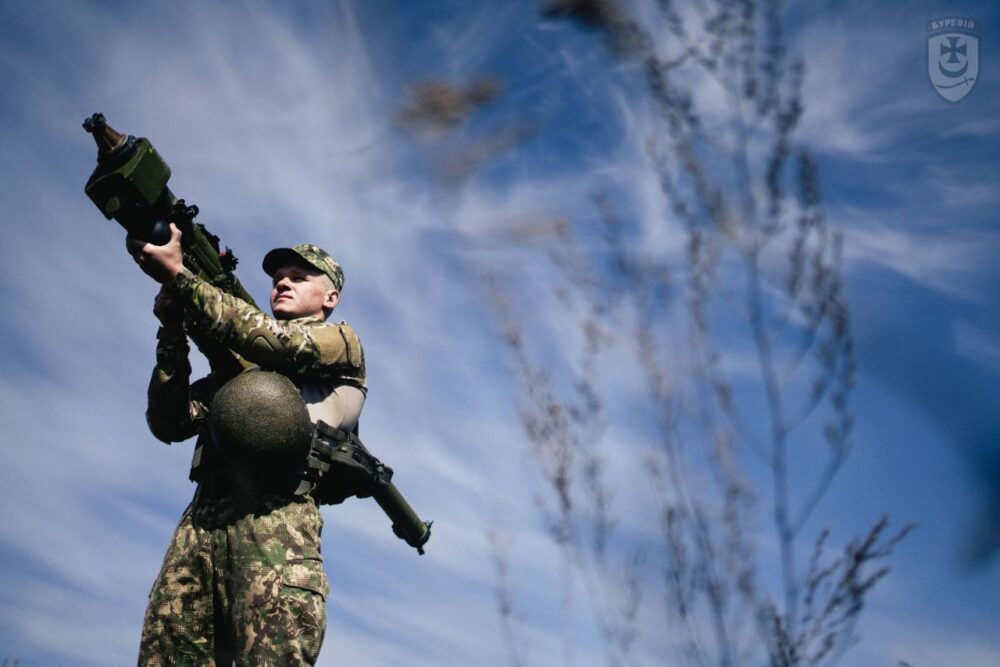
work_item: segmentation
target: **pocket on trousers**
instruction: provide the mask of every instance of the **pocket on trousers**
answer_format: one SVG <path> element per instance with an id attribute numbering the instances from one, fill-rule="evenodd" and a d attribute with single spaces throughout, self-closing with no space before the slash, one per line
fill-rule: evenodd
<path id="1" fill-rule="evenodd" d="M 323 559 L 315 558 L 303 558 L 286 561 L 282 570 L 282 584 L 288 587 L 305 590 L 318 594 L 325 600 L 329 592 L 328 582 L 323 567 Z"/>

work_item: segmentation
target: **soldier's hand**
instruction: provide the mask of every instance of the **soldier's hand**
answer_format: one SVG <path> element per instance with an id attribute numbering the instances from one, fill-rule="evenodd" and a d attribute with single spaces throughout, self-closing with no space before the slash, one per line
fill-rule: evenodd
<path id="1" fill-rule="evenodd" d="M 182 326 L 184 317 L 183 308 L 165 288 L 161 288 L 154 301 L 153 312 L 163 326 L 167 328 L 177 328 Z"/>
<path id="2" fill-rule="evenodd" d="M 148 275 L 161 284 L 167 283 L 183 269 L 183 261 L 180 240 L 183 233 L 171 222 L 170 226 L 171 236 L 169 241 L 162 245 L 156 245 L 131 236 L 126 237 L 126 247 L 141 269 Z"/>

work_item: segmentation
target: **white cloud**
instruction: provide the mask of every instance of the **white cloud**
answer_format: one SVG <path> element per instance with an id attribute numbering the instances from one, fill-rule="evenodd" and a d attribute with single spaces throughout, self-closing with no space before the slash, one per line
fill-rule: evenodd
<path id="1" fill-rule="evenodd" d="M 807 145 L 825 151 L 843 154 L 855 160 L 869 159 L 887 146 L 901 129 L 901 119 L 910 119 L 921 106 L 920 90 L 905 88 L 901 84 L 909 81 L 903 76 L 922 42 L 888 26 L 900 19 L 894 11 L 867 12 L 867 20 L 859 21 L 855 13 L 812 21 L 794 37 L 795 54 L 807 63 L 803 90 L 804 110 L 800 135 Z M 900 116 L 904 107 L 907 115 Z"/>
<path id="2" fill-rule="evenodd" d="M 966 233 L 946 236 L 913 233 L 896 229 L 867 217 L 867 225 L 852 224 L 844 235 L 845 240 L 844 257 L 849 262 L 870 262 L 889 269 L 952 297 L 969 298 L 981 293 L 981 287 L 976 279 L 992 258 L 991 248 L 997 246 L 998 240 L 991 235 Z"/>

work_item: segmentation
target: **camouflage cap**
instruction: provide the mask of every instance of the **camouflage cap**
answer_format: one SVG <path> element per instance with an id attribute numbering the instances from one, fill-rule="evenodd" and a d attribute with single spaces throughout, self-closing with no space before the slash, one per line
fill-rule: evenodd
<path id="1" fill-rule="evenodd" d="M 270 251 L 265 255 L 262 265 L 265 272 L 271 277 L 282 266 L 290 262 L 299 264 L 303 261 L 329 277 L 337 291 L 343 290 L 344 274 L 339 264 L 324 249 L 312 244 L 298 244 L 290 248 L 277 248 Z"/>

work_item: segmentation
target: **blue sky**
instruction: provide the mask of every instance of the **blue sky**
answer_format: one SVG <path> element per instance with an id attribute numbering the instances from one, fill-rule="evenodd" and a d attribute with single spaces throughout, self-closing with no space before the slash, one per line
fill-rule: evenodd
<path id="1" fill-rule="evenodd" d="M 436 528 L 422 559 L 392 536 L 386 519 L 370 500 L 326 509 L 324 552 L 331 581 L 330 620 L 321 664 L 506 664 L 487 531 L 499 530 L 508 538 L 512 582 L 531 665 L 561 660 L 559 567 L 531 499 L 543 488 L 518 421 L 510 363 L 489 308 L 482 273 L 497 274 L 527 325 L 550 334 L 536 349 L 559 358 L 562 341 L 547 286 L 553 272 L 531 231 L 539 220 L 594 218 L 591 194 L 609 189 L 650 247 L 669 255 L 681 245 L 659 221 L 666 207 L 642 157 L 651 119 L 636 100 L 635 72 L 612 61 L 593 35 L 538 20 L 536 3 L 441 2 L 191 3 L 6 2 L 0 8 L 0 111 L 6 129 L 0 161 L 4 218 L 0 248 L 0 411 L 4 425 L 0 473 L 0 653 L 30 665 L 128 664 L 134 661 L 145 600 L 173 526 L 194 490 L 187 479 L 191 443 L 163 447 L 148 434 L 142 417 L 157 328 L 150 309 L 156 290 L 125 255 L 122 229 L 102 218 L 82 193 L 95 153 L 79 122 L 93 111 L 104 111 L 114 128 L 149 137 L 173 167 L 172 190 L 202 208 L 201 220 L 238 254 L 240 279 L 260 301 L 268 286 L 259 261 L 271 247 L 306 241 L 328 247 L 346 269 L 345 291 L 336 315 L 353 324 L 365 344 L 371 390 L 363 418 L 364 441 L 396 470 L 398 486 Z M 885 513 L 920 526 L 893 555 L 894 572 L 874 592 L 846 665 L 995 666 L 1000 658 L 999 554 L 974 569 L 965 564 L 972 537 L 999 522 L 1000 282 L 996 137 L 1000 129 L 1000 67 L 996 3 L 942 2 L 803 2 L 788 9 L 790 43 L 807 64 L 801 137 L 819 157 L 828 218 L 844 235 L 844 272 L 857 344 L 859 384 L 853 398 L 857 419 L 852 456 L 814 521 L 843 541 Z M 414 141 L 396 122 L 410 85 L 430 77 L 465 83 L 485 75 L 504 81 L 503 94 L 452 136 Z M 973 93 L 955 105 L 936 97 L 926 75 L 925 22 L 943 16 L 968 16 L 981 22 L 981 73 Z M 529 134 L 458 176 L 443 177 L 433 156 L 522 128 Z M 638 664 L 668 664 L 659 610 L 643 608 Z M 578 664 L 601 664 L 584 607 L 577 610 Z"/>

